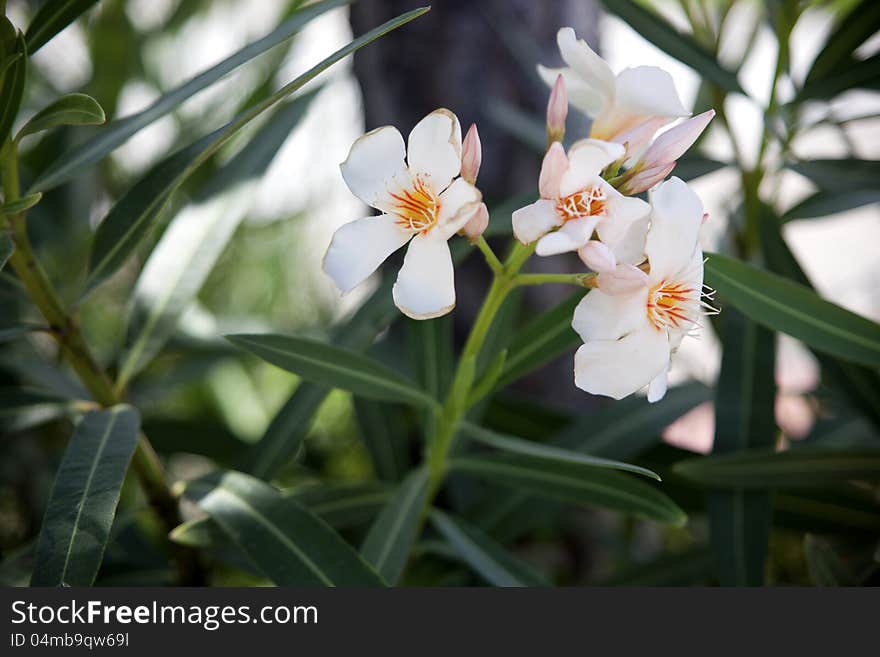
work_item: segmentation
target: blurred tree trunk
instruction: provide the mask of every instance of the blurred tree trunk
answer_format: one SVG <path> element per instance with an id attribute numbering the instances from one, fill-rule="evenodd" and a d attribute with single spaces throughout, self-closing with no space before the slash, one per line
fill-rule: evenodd
<path id="1" fill-rule="evenodd" d="M 416 122 L 436 107 L 447 107 L 458 115 L 464 132 L 474 121 L 479 127 L 483 149 L 483 162 L 478 184 L 491 207 L 513 196 L 536 191 L 542 153 L 513 136 L 496 118 L 499 106 L 513 108 L 543 123 L 548 90 L 535 71 L 537 62 L 555 66 L 561 64 L 555 37 L 560 26 L 571 26 L 592 44 L 596 46 L 598 9 L 594 0 L 438 0 L 427 14 L 357 53 L 353 66 L 362 88 L 367 129 L 388 124 L 397 126 L 405 136 Z M 471 324 L 490 277 L 485 266 L 475 258 L 457 273 L 458 307 L 456 313 L 457 332 L 460 338 Z M 351 6 L 351 23 L 357 35 L 403 12 L 428 3 L 411 0 L 361 0 Z M 526 387 L 563 403 L 584 403 L 584 396 L 571 385 L 571 357 L 564 358 L 541 378 L 525 382 Z M 543 309 L 558 302 L 573 291 L 560 285 L 529 290 L 525 301 L 530 308 Z M 577 271 L 584 268 L 576 258 L 534 259 L 530 268 L 541 271 Z M 573 137 L 586 136 L 586 121 L 573 113 L 568 124 Z"/>

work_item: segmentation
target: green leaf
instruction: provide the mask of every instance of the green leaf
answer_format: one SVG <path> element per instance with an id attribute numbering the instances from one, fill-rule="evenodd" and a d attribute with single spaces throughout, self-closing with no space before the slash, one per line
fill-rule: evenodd
<path id="1" fill-rule="evenodd" d="M 357 38 L 234 119 L 225 126 L 160 162 L 119 200 L 98 227 L 90 263 L 90 273 L 86 283 L 86 292 L 90 291 L 121 267 L 151 227 L 153 222 L 172 194 L 195 170 L 235 136 L 241 128 L 316 77 L 329 67 L 380 37 L 425 13 L 428 9 L 419 9 L 408 12 Z"/>
<path id="2" fill-rule="evenodd" d="M 875 367 L 880 366 L 880 325 L 824 300 L 804 286 L 742 262 L 712 253 L 706 264 L 706 281 L 723 297 L 751 319 L 768 328 L 786 333 L 819 350 L 846 360 Z"/>
<path id="3" fill-rule="evenodd" d="M 15 51 L 13 56 L 18 55 L 14 61 L 10 61 L 2 79 L 2 87 L 0 87 L 0 143 L 4 142 L 9 135 L 19 111 L 21 105 L 27 73 L 27 50 L 23 36 L 19 32 L 15 41 Z M 9 22 L 4 16 L 1 20 Z"/>
<path id="4" fill-rule="evenodd" d="M 393 482 L 400 481 L 408 470 L 409 462 L 409 446 L 407 442 L 407 429 L 399 408 L 382 404 L 356 397 L 353 401 L 361 437 L 370 455 L 376 476 L 380 481 Z"/>
<path id="5" fill-rule="evenodd" d="M 0 270 L 2 270 L 8 260 L 12 255 L 14 253 L 15 247 L 14 243 L 8 231 L 0 231 Z"/>
<path id="6" fill-rule="evenodd" d="M 729 166 L 727 163 L 709 158 L 698 154 L 693 154 L 689 152 L 677 161 L 674 170 L 675 175 L 684 180 L 689 181 Z"/>
<path id="7" fill-rule="evenodd" d="M 60 32 L 99 1 L 97 0 L 45 0 L 33 18 L 27 30 L 26 37 L 28 52 L 32 54 L 38 50 Z"/>
<path id="8" fill-rule="evenodd" d="M 820 191 L 808 197 L 784 213 L 781 219 L 784 222 L 801 219 L 820 218 L 839 213 L 874 203 L 880 202 L 880 192 L 872 190 L 855 192 Z"/>
<path id="9" fill-rule="evenodd" d="M 421 515 L 428 495 L 428 473 L 423 467 L 410 473 L 400 485 L 374 522 L 365 538 L 360 551 L 366 560 L 371 563 L 387 582 L 392 585 L 397 583 L 405 567 L 420 527 Z"/>
<path id="10" fill-rule="evenodd" d="M 876 89 L 880 75 L 880 56 L 874 55 L 863 60 L 850 57 L 841 68 L 841 70 L 829 77 L 807 81 L 795 98 L 794 103 L 815 99 L 831 99 L 837 95 L 849 90 L 859 88 Z"/>
<path id="11" fill-rule="evenodd" d="M 726 69 L 716 60 L 715 56 L 698 43 L 690 34 L 679 32 L 660 15 L 629 0 L 602 0 L 603 5 L 607 11 L 619 17 L 641 36 L 674 58 L 691 67 L 703 77 L 729 92 L 744 93 L 738 81 L 735 73 Z"/>
<path id="12" fill-rule="evenodd" d="M 175 331 L 181 316 L 190 306 L 219 259 L 253 202 L 255 191 L 250 182 L 264 173 L 292 130 L 305 114 L 314 95 L 313 91 L 282 106 L 249 141 L 245 147 L 216 172 L 207 186 L 197 196 L 196 202 L 185 206 L 171 222 L 145 264 L 133 292 L 133 312 L 128 328 L 128 347 L 121 363 L 116 385 L 123 387 L 158 353 Z"/>
<path id="13" fill-rule="evenodd" d="M 215 485 L 198 503 L 230 538 L 265 575 L 278 585 L 295 586 L 383 586 L 382 580 L 358 554 L 331 527 L 298 504 L 263 482 L 241 473 L 227 472 L 218 477 Z"/>
<path id="14" fill-rule="evenodd" d="M 416 371 L 416 377 L 424 390 L 434 398 L 440 398 L 444 396 L 452 377 L 452 366 L 454 362 L 453 345 L 453 324 L 451 315 L 429 320 L 407 320 L 406 324 L 410 337 L 411 352 Z"/>
<path id="15" fill-rule="evenodd" d="M 855 578 L 828 542 L 808 533 L 804 538 L 804 552 L 810 577 L 817 587 L 856 586 Z"/>
<path id="16" fill-rule="evenodd" d="M 479 529 L 461 520 L 435 510 L 430 513 L 431 523 L 449 543 L 458 556 L 490 584 L 501 587 L 531 587 L 550 586 L 549 582 L 533 570 L 531 566 L 510 554 L 507 550 Z"/>
<path id="17" fill-rule="evenodd" d="M 112 123 L 98 135 L 64 154 L 39 176 L 31 186 L 31 191 L 47 191 L 67 181 L 120 146 L 139 131 L 172 111 L 193 95 L 213 84 L 252 59 L 287 40 L 313 19 L 330 10 L 348 3 L 352 0 L 322 0 L 299 10 L 270 33 L 245 47 L 162 96 L 142 111 Z"/>
<path id="18" fill-rule="evenodd" d="M 571 319 L 575 308 L 585 294 L 578 292 L 548 311 L 539 315 L 516 333 L 511 340 L 505 365 L 497 384 L 497 388 L 502 388 L 572 348 L 577 344 L 578 338 L 571 326 Z"/>
<path id="19" fill-rule="evenodd" d="M 38 426 L 69 415 L 77 411 L 83 410 L 80 404 L 57 394 L 48 393 L 41 390 L 17 387 L 0 389 L 0 429 L 4 432 L 20 431 Z"/>
<path id="20" fill-rule="evenodd" d="M 42 197 L 42 193 L 35 193 L 23 197 L 15 201 L 4 204 L 0 209 L 0 213 L 9 216 L 19 214 L 28 210 L 38 204 Z"/>
<path id="21" fill-rule="evenodd" d="M 687 517 L 675 503 L 655 487 L 629 476 L 588 465 L 520 455 L 502 455 L 498 456 L 474 456 L 453 458 L 450 464 L 450 471 L 473 476 L 535 495 L 588 506 L 597 506 L 636 515 L 660 522 L 680 526 L 686 523 Z"/>
<path id="22" fill-rule="evenodd" d="M 715 401 L 715 435 L 712 454 L 736 453 L 750 447 L 773 446 L 776 435 L 774 408 L 776 390 L 774 374 L 775 364 L 775 334 L 748 320 L 729 307 L 722 315 L 723 354 Z M 712 547 L 716 557 L 718 579 L 723 586 L 763 586 L 772 518 L 771 496 L 765 492 L 735 490 L 711 493 L 708 498 L 708 508 Z"/>
<path id="23" fill-rule="evenodd" d="M 102 561 L 126 472 L 138 441 L 139 419 L 136 409 L 126 406 L 117 406 L 106 411 L 94 411 L 87 414 L 77 428 L 64 456 L 56 477 L 43 523 L 37 549 L 35 570 L 31 582 L 32 586 L 88 586 L 93 583 Z"/>
<path id="24" fill-rule="evenodd" d="M 788 167 L 793 170 L 808 178 L 821 190 L 839 193 L 875 191 L 878 179 L 880 179 L 880 161 L 858 159 L 854 158 L 844 158 L 840 159 L 817 159 L 788 163 Z"/>
<path id="25" fill-rule="evenodd" d="M 861 0 L 836 26 L 827 39 L 823 48 L 814 60 L 806 79 L 806 86 L 819 79 L 826 79 L 845 72 L 853 51 L 873 35 L 880 27 L 880 5 L 873 0 Z"/>
<path id="26" fill-rule="evenodd" d="M 764 448 L 748 450 L 734 454 L 683 460 L 674 466 L 674 471 L 685 478 L 711 488 L 744 488 L 756 490 L 821 487 L 832 482 L 855 480 L 880 481 L 880 450 L 871 448 L 834 448 L 803 446 L 779 452 Z"/>
<path id="27" fill-rule="evenodd" d="M 880 510 L 870 491 L 852 484 L 836 484 L 818 489 L 775 492 L 773 496 L 774 508 L 774 525 L 804 531 L 846 534 L 859 534 L 878 535 L 880 531 Z"/>
<path id="28" fill-rule="evenodd" d="M 694 548 L 682 553 L 662 556 L 650 562 L 635 564 L 614 573 L 608 578 L 601 581 L 599 586 L 631 587 L 681 586 L 706 585 L 714 571 L 714 557 L 710 550 L 705 548 Z"/>
<path id="29" fill-rule="evenodd" d="M 88 95 L 80 93 L 72 93 L 54 101 L 27 121 L 15 137 L 16 142 L 20 140 L 25 136 L 64 125 L 99 125 L 104 123 L 106 118 L 103 110 L 97 101 Z"/>
<path id="30" fill-rule="evenodd" d="M 226 337 L 235 345 L 258 356 L 266 361 L 311 381 L 347 390 L 368 399 L 408 403 L 429 408 L 436 407 L 437 402 L 418 388 L 415 384 L 385 365 L 350 349 L 339 347 L 312 339 L 274 335 L 235 335 Z"/>
<path id="31" fill-rule="evenodd" d="M 594 456 L 554 446 L 517 438 L 496 433 L 464 421 L 460 426 L 461 432 L 475 442 L 509 453 L 535 457 L 552 461 L 593 466 L 593 467 L 624 471 L 642 475 L 660 481 L 660 476 L 646 468 L 622 462 Z"/>

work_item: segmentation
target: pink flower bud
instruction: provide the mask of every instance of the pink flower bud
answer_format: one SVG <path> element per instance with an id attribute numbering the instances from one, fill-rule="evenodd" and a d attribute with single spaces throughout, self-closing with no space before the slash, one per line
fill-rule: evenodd
<path id="1" fill-rule="evenodd" d="M 649 169 L 668 164 L 675 161 L 685 153 L 701 134 L 715 115 L 715 110 L 709 110 L 683 122 L 657 137 L 642 157 L 641 161 L 643 169 Z"/>
<path id="2" fill-rule="evenodd" d="M 627 179 L 618 187 L 618 191 L 625 195 L 632 195 L 637 194 L 649 189 L 665 179 L 674 168 L 676 163 L 674 161 L 667 164 L 647 169 L 638 170 L 634 175 Z"/>
<path id="3" fill-rule="evenodd" d="M 489 223 L 489 213 L 486 204 L 482 203 L 470 220 L 466 223 L 461 232 L 472 243 L 476 242 L 487 228 Z"/>
<path id="4" fill-rule="evenodd" d="M 547 199 L 556 199 L 559 195 L 559 188 L 562 177 L 568 168 L 569 164 L 568 158 L 562 145 L 559 141 L 554 141 L 548 149 L 543 159 L 541 171 L 539 177 L 539 191 L 542 198 Z"/>
<path id="5" fill-rule="evenodd" d="M 591 240 L 578 250 L 578 254 L 583 263 L 588 267 L 595 272 L 613 272 L 617 264 L 615 255 L 608 246 L 599 241 Z"/>
<path id="6" fill-rule="evenodd" d="M 481 143 L 476 124 L 472 124 L 469 129 L 462 143 L 462 160 L 461 175 L 463 179 L 472 184 L 475 184 L 479 171 L 481 165 L 482 155 Z"/>
<path id="7" fill-rule="evenodd" d="M 562 140 L 565 134 L 568 105 L 566 86 L 562 75 L 558 75 L 555 83 L 552 89 L 548 103 L 547 112 L 547 125 L 548 141 L 551 143 Z"/>
<path id="8" fill-rule="evenodd" d="M 648 277 L 646 273 L 640 269 L 630 264 L 618 264 L 614 270 L 599 273 L 597 281 L 598 289 L 610 295 L 620 295 L 630 293 L 648 285 Z"/>

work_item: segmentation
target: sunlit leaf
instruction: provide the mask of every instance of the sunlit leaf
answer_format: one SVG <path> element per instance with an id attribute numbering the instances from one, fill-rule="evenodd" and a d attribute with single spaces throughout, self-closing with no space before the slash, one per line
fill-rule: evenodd
<path id="1" fill-rule="evenodd" d="M 30 209 L 39 203 L 42 197 L 42 193 L 36 193 L 21 197 L 17 200 L 6 203 L 0 207 L 0 213 L 9 216 L 19 214 Z"/>
<path id="2" fill-rule="evenodd" d="M 75 93 L 60 97 L 28 120 L 16 135 L 16 140 L 20 140 L 25 136 L 64 125 L 99 125 L 104 123 L 105 115 L 103 110 L 96 100 L 85 94 Z"/>

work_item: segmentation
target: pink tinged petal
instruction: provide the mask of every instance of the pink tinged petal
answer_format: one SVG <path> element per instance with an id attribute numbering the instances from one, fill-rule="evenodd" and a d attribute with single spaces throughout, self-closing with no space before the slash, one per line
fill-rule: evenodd
<path id="1" fill-rule="evenodd" d="M 619 144 L 593 139 L 585 139 L 575 143 L 570 149 L 568 154 L 569 166 L 560 181 L 559 190 L 559 197 L 568 196 L 595 184 L 600 180 L 599 176 L 602 170 L 612 162 L 622 157 L 625 149 Z"/>
<path id="2" fill-rule="evenodd" d="M 648 169 L 669 164 L 682 156 L 693 144 L 702 133 L 715 115 L 715 110 L 709 110 L 683 122 L 660 135 L 647 150 L 642 159 L 642 167 Z"/>
<path id="3" fill-rule="evenodd" d="M 673 177 L 658 187 L 651 195 L 652 212 L 651 217 L 651 226 L 647 236 L 645 250 L 650 266 L 650 281 L 657 282 L 671 278 L 692 267 L 692 262 L 698 242 L 698 235 L 703 215 L 703 205 L 696 193 L 685 183 L 677 177 Z"/>
<path id="4" fill-rule="evenodd" d="M 670 354 L 667 340 L 663 333 L 649 327 L 629 334 L 620 340 L 600 340 L 587 343 L 580 347 L 575 354 L 575 385 L 586 392 L 621 399 L 645 387 L 667 367 Z"/>
<path id="5" fill-rule="evenodd" d="M 389 215 L 379 215 L 356 220 L 340 227 L 335 233 L 323 261 L 323 269 L 334 281 L 341 292 L 347 293 L 374 272 L 387 257 L 406 243 L 412 235 L 410 231 L 402 229 L 397 222 L 397 218 Z"/>
<path id="6" fill-rule="evenodd" d="M 453 309 L 455 304 L 454 269 L 447 241 L 440 237 L 428 234 L 415 236 L 410 244 L 393 290 L 393 298 L 396 306 L 406 315 L 414 319 L 428 319 L 445 315 Z"/>
<path id="7" fill-rule="evenodd" d="M 482 195 L 480 191 L 462 178 L 457 178 L 439 197 L 439 208 L 437 230 L 437 235 L 447 239 L 462 229 L 478 209 L 482 199 Z"/>
<path id="8" fill-rule="evenodd" d="M 639 157 L 646 149 L 650 141 L 659 129 L 670 121 L 665 117 L 652 117 L 639 123 L 634 127 L 615 135 L 612 141 L 619 143 L 624 144 L 626 148 L 626 157 L 631 160 Z"/>
<path id="9" fill-rule="evenodd" d="M 647 398 L 650 403 L 655 403 L 661 400 L 666 394 L 668 386 L 668 376 L 669 364 L 663 370 L 663 371 L 653 378 L 648 387 Z"/>
<path id="10" fill-rule="evenodd" d="M 555 211 L 556 201 L 542 199 L 530 205 L 515 211 L 512 215 L 512 223 L 514 236 L 525 245 L 533 242 L 564 222 Z"/>
<path id="11" fill-rule="evenodd" d="M 620 114 L 645 117 L 678 117 L 689 116 L 690 112 L 684 107 L 679 97 L 672 78 L 669 73 L 657 67 L 649 66 L 639 66 L 621 71 L 617 76 L 615 87 L 615 106 Z"/>
<path id="12" fill-rule="evenodd" d="M 475 243 L 488 227 L 490 216 L 486 204 L 482 203 L 475 214 L 468 221 L 461 230 L 471 243 Z"/>
<path id="13" fill-rule="evenodd" d="M 428 177 L 435 192 L 439 193 L 446 188 L 455 177 L 460 174 L 462 163 L 462 141 L 460 125 L 458 119 L 450 110 L 440 108 L 428 115 L 415 126 L 409 136 L 407 152 L 407 160 L 411 173 Z"/>
<path id="14" fill-rule="evenodd" d="M 611 98 L 615 90 L 615 77 L 609 65 L 599 55 L 595 53 L 583 39 L 577 39 L 575 31 L 569 27 L 562 27 L 557 34 L 557 43 L 562 57 L 566 64 L 573 69 L 584 82 L 596 94 L 607 100 Z"/>
<path id="15" fill-rule="evenodd" d="M 559 197 L 559 186 L 563 175 L 569 167 L 569 161 L 567 156 L 561 143 L 556 141 L 551 144 L 544 157 L 539 178 L 539 189 L 541 197 L 545 199 L 555 199 Z"/>
<path id="16" fill-rule="evenodd" d="M 386 199 L 389 185 L 398 186 L 393 180 L 406 176 L 405 151 L 403 138 L 395 127 L 385 126 L 376 129 L 364 135 L 355 141 L 346 160 L 340 166 L 343 177 L 350 190 L 365 203 L 375 207 Z"/>
<path id="17" fill-rule="evenodd" d="M 547 256 L 576 251 L 588 242 L 595 228 L 599 217 L 590 216 L 565 222 L 559 230 L 544 235 L 538 242 L 535 252 L 540 256 Z"/>
<path id="18" fill-rule="evenodd" d="M 546 116 L 548 137 L 554 142 L 561 141 L 565 134 L 568 109 L 568 102 L 565 84 L 563 75 L 558 75 L 551 91 L 548 103 Z"/>
<path id="19" fill-rule="evenodd" d="M 665 179 L 672 171 L 675 167 L 676 163 L 675 161 L 666 164 L 639 171 L 625 182 L 618 188 L 621 193 L 631 195 L 637 194 L 650 189 Z"/>
<path id="20" fill-rule="evenodd" d="M 597 229 L 600 239 L 605 242 L 614 250 L 628 237 L 632 225 L 642 219 L 648 217 L 651 211 L 651 206 L 643 200 L 633 197 L 624 196 L 612 186 L 603 180 L 601 186 L 606 195 L 605 207 L 606 213 L 599 222 Z M 643 247 L 643 242 L 637 246 Z M 644 234 L 640 238 L 644 240 Z"/>
<path id="21" fill-rule="evenodd" d="M 584 264 L 593 271 L 602 273 L 605 272 L 614 272 L 617 264 L 614 254 L 608 246 L 598 241 L 589 241 L 578 250 L 578 254 Z"/>
<path id="22" fill-rule="evenodd" d="M 549 68 L 539 65 L 537 69 L 540 77 L 551 88 L 559 76 L 563 77 L 566 88 L 569 103 L 589 116 L 595 116 L 600 113 L 607 100 L 605 96 L 596 93 L 577 72 L 570 68 Z"/>
<path id="23" fill-rule="evenodd" d="M 648 286 L 648 277 L 646 273 L 640 269 L 630 264 L 618 264 L 614 270 L 607 272 L 601 272 L 597 278 L 597 285 L 599 290 L 609 295 L 627 295 L 635 292 Z"/>
<path id="24" fill-rule="evenodd" d="M 572 327 L 585 343 L 595 340 L 616 340 L 630 333 L 650 326 L 646 308 L 648 293 L 647 286 L 627 294 L 614 296 L 605 293 L 601 290 L 593 290 L 583 298 L 576 308 L 573 316 Z"/>
<path id="25" fill-rule="evenodd" d="M 482 151 L 480 139 L 476 124 L 472 124 L 469 129 L 464 139 L 462 146 L 462 156 L 461 177 L 471 184 L 475 184 L 479 173 L 482 159 Z"/>

